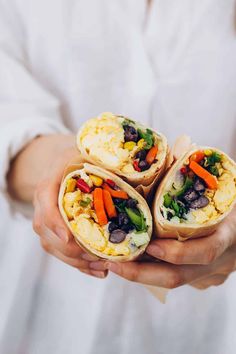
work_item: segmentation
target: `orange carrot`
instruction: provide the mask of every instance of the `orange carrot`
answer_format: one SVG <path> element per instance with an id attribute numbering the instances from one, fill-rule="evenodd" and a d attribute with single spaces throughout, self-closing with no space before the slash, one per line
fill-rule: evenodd
<path id="1" fill-rule="evenodd" d="M 199 162 L 205 157 L 205 153 L 203 151 L 199 150 L 200 151 L 197 151 L 190 156 L 190 161 L 194 161 L 198 163 Z"/>
<path id="2" fill-rule="evenodd" d="M 198 176 L 204 180 L 207 185 L 209 189 L 217 189 L 218 183 L 216 177 L 209 173 L 209 172 L 196 162 L 195 161 L 191 161 L 189 166 L 192 171 Z"/>
<path id="3" fill-rule="evenodd" d="M 109 191 L 112 197 L 122 199 L 127 199 L 129 198 L 127 193 L 125 191 L 119 190 L 114 190 L 111 188 L 105 183 L 104 183 L 102 187 L 106 190 Z"/>
<path id="4" fill-rule="evenodd" d="M 106 211 L 108 216 L 110 219 L 116 217 L 117 215 L 116 209 L 111 196 L 110 192 L 106 190 L 103 190 L 103 196 L 105 208 Z"/>
<path id="5" fill-rule="evenodd" d="M 94 191 L 94 207 L 98 220 L 99 224 L 102 226 L 107 224 L 108 222 L 107 216 L 105 210 L 103 196 L 103 190 L 100 188 L 95 188 Z"/>
<path id="6" fill-rule="evenodd" d="M 156 157 L 158 150 L 158 146 L 153 146 L 149 151 L 147 154 L 146 159 L 147 162 L 151 165 L 154 161 Z"/>

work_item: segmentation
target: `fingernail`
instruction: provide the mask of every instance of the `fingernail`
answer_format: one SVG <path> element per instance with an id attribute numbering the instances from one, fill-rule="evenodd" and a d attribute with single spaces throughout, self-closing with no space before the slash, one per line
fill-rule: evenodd
<path id="1" fill-rule="evenodd" d="M 89 267 L 90 269 L 99 270 L 106 270 L 107 268 L 107 263 L 106 263 L 102 261 L 94 261 L 96 262 L 91 262 L 89 263 Z"/>
<path id="2" fill-rule="evenodd" d="M 149 245 L 147 249 L 147 253 L 158 258 L 164 258 L 165 254 L 164 250 L 158 245 Z"/>
<path id="3" fill-rule="evenodd" d="M 107 266 L 108 270 L 109 270 L 114 273 L 119 273 L 120 266 L 118 265 L 120 264 L 114 263 L 108 263 Z"/>
<path id="4" fill-rule="evenodd" d="M 93 276 L 100 278 L 105 278 L 105 276 L 106 276 L 104 272 L 100 271 L 92 270 L 90 271 Z"/>
<path id="5" fill-rule="evenodd" d="M 56 233 L 61 240 L 68 242 L 68 237 L 67 233 L 65 229 L 60 227 L 56 227 L 55 232 L 56 230 Z"/>
<path id="6" fill-rule="evenodd" d="M 90 261 L 96 261 L 97 259 L 98 258 L 87 253 L 83 253 L 82 255 L 81 253 L 81 258 L 84 260 L 92 262 Z"/>

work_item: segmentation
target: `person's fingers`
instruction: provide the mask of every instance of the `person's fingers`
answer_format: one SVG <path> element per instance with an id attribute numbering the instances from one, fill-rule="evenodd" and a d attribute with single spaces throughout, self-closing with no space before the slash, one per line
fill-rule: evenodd
<path id="1" fill-rule="evenodd" d="M 108 273 L 106 272 L 108 271 L 102 272 L 103 271 L 90 270 L 84 269 L 80 269 L 81 272 L 88 275 L 103 279 L 104 278 L 106 277 Z"/>
<path id="2" fill-rule="evenodd" d="M 69 230 L 66 226 L 59 212 L 57 198 L 58 198 L 59 184 L 56 183 L 50 180 L 45 180 L 39 184 L 36 191 L 35 196 L 35 204 L 38 202 L 40 206 L 42 221 L 46 226 L 46 227 L 52 231 L 62 240 L 66 243 L 73 238 Z"/>
<path id="3" fill-rule="evenodd" d="M 82 250 L 78 244 L 77 244 L 73 238 L 67 243 L 60 239 L 50 230 L 46 227 L 42 221 L 42 215 L 40 205 L 37 200 L 35 203 L 35 209 L 33 223 L 33 229 L 40 237 L 41 244 L 44 250 L 52 254 L 51 250 L 54 249 L 58 250 L 62 254 L 67 257 L 72 258 L 79 258 L 88 262 L 97 261 L 98 257 L 89 254 Z"/>
<path id="4" fill-rule="evenodd" d="M 89 261 L 82 260 L 81 258 L 71 258 L 66 256 L 59 251 L 55 249 L 46 248 L 46 251 L 61 261 L 88 274 L 96 276 L 100 276 L 98 277 L 103 278 L 107 275 L 107 270 L 102 271 L 98 271 L 98 270 L 92 268 Z"/>
<path id="5" fill-rule="evenodd" d="M 140 263 L 136 262 L 118 263 L 112 263 L 108 262 L 107 265 L 108 270 L 128 280 L 145 284 L 150 285 L 159 286 L 170 289 L 175 288 L 193 281 L 205 276 L 211 272 L 210 266 L 189 265 L 187 266 L 177 266 L 169 264 L 163 262 L 159 263 Z"/>
<path id="6" fill-rule="evenodd" d="M 217 274 L 216 275 L 210 276 L 200 280 L 192 282 L 190 285 L 200 290 L 204 290 L 210 287 L 211 286 L 217 286 L 221 285 L 226 281 L 228 277 L 227 275 Z"/>
<path id="7" fill-rule="evenodd" d="M 205 265 L 210 264 L 216 260 L 220 256 L 232 245 L 234 240 L 234 236 L 229 228 L 226 224 L 216 232 L 209 236 L 196 239 L 190 239 L 184 242 L 182 242 L 175 240 L 170 240 L 158 239 L 153 241 L 148 247 L 146 251 L 148 254 L 157 258 L 176 265 L 185 264 L 200 264 Z"/>

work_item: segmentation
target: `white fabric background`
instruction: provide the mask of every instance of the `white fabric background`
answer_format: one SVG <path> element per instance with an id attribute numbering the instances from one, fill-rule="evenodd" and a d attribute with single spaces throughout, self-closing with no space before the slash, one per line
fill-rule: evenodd
<path id="1" fill-rule="evenodd" d="M 0 0 L 0 192 L 0 353 L 5 354 L 96 354 L 127 354 L 131 353 L 166 354 L 234 354 L 236 345 L 235 326 L 236 303 L 235 299 L 236 277 L 234 273 L 223 286 L 201 292 L 186 286 L 172 291 L 168 296 L 167 306 L 160 305 L 144 288 L 111 275 L 104 281 L 90 278 L 45 254 L 40 250 L 38 239 L 32 232 L 31 223 L 14 209 L 5 192 L 5 176 L 9 161 L 25 143 L 38 134 L 47 134 L 71 130 L 75 132 L 83 121 L 103 111 L 122 113 L 149 124 L 166 134 L 172 143 L 179 134 L 188 133 L 199 144 L 215 145 L 231 154 L 235 159 L 236 117 L 236 55 L 235 0 L 182 0 L 178 2 L 169 0 L 153 0 L 151 11 L 146 15 L 146 1 L 122 0 L 105 1 L 87 0 Z"/>

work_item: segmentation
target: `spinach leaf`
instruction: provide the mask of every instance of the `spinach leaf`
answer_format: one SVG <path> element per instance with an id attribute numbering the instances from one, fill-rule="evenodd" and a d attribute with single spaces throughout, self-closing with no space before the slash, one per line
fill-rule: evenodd
<path id="1" fill-rule="evenodd" d="M 154 144 L 154 138 L 152 130 L 148 129 L 147 128 L 145 133 L 143 130 L 139 129 L 138 128 L 138 133 L 141 138 L 145 140 L 145 144 L 146 143 L 144 147 L 145 150 L 149 150 Z"/>

